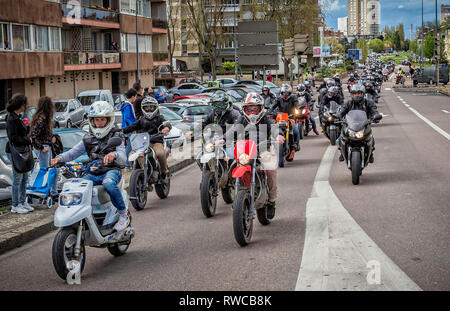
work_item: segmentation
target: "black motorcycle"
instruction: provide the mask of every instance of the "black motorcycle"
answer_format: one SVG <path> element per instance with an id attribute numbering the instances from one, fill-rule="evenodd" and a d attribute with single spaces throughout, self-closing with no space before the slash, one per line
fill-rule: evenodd
<path id="1" fill-rule="evenodd" d="M 358 185 L 362 170 L 368 165 L 370 157 L 372 153 L 372 132 L 371 125 L 372 121 L 367 118 L 366 112 L 359 110 L 351 110 L 346 116 L 345 120 L 341 121 L 343 125 L 342 130 L 342 153 L 347 164 L 352 173 L 352 181 L 354 185 Z"/>
<path id="2" fill-rule="evenodd" d="M 324 133 L 326 137 L 330 140 L 331 145 L 336 145 L 336 141 L 339 133 L 341 129 L 341 124 L 337 118 L 336 115 L 340 106 L 335 101 L 331 101 L 328 108 L 325 104 L 324 111 L 322 117 L 322 123 L 324 126 Z"/>

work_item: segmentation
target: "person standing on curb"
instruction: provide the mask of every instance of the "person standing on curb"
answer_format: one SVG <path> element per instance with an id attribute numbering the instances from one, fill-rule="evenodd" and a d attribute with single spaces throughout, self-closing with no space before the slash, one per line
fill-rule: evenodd
<path id="1" fill-rule="evenodd" d="M 137 82 L 133 84 L 133 88 L 136 90 L 137 94 L 137 96 L 135 102 L 133 103 L 135 114 L 136 120 L 139 120 L 143 115 L 142 109 L 141 108 L 141 104 L 144 97 L 143 94 L 143 89 L 140 83 L 138 82 Z"/>
<path id="2" fill-rule="evenodd" d="M 52 137 L 53 119 L 55 108 L 51 98 L 44 96 L 39 99 L 37 109 L 33 117 L 30 125 L 31 131 L 30 137 L 31 137 L 33 147 L 38 155 L 39 165 L 42 168 L 46 168 L 50 166 L 50 161 L 54 155 L 52 155 Z M 54 202 L 58 202 L 58 181 L 59 169 L 56 168 L 56 176 L 55 176 L 50 194 Z"/>
<path id="3" fill-rule="evenodd" d="M 122 128 L 124 128 L 135 123 L 136 122 L 136 118 L 133 104 L 136 100 L 137 96 L 137 91 L 133 88 L 132 87 L 125 95 L 127 99 L 127 101 L 126 101 L 121 105 L 120 110 L 122 114 Z M 126 140 L 126 156 L 127 154 L 126 167 L 130 169 L 130 165 L 128 160 L 128 156 L 131 151 L 131 145 L 129 137 L 129 135 L 125 135 L 126 137 L 125 142 Z"/>
<path id="4" fill-rule="evenodd" d="M 20 114 L 24 112 L 27 108 L 27 97 L 22 94 L 15 94 L 8 104 L 7 109 L 8 114 L 7 117 L 7 123 L 6 127 L 8 139 L 5 150 L 11 162 L 13 162 L 11 151 L 11 144 L 19 153 L 25 151 L 31 144 L 30 138 L 28 136 L 29 132 L 29 128 L 25 126 L 20 118 Z M 14 164 L 12 166 L 13 175 L 12 196 L 12 206 L 11 213 L 25 214 L 33 210 L 29 205 L 25 205 L 26 197 L 26 188 L 28 181 L 28 173 L 21 173 L 16 171 Z"/>

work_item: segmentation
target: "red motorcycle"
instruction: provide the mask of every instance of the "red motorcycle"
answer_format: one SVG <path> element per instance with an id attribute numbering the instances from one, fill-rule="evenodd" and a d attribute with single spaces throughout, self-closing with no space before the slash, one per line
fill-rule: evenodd
<path id="1" fill-rule="evenodd" d="M 253 230 L 253 221 L 255 217 L 255 210 L 259 221 L 263 225 L 267 225 L 271 222 L 267 217 L 267 209 L 269 190 L 267 182 L 267 174 L 264 168 L 260 156 L 257 156 L 258 151 L 258 147 L 253 140 L 241 140 L 236 143 L 234 153 L 237 164 L 236 168 L 232 171 L 232 177 L 236 179 L 235 190 L 235 198 L 233 206 L 233 228 L 235 239 L 240 246 L 244 246 L 248 245 L 251 239 Z"/>
<path id="2" fill-rule="evenodd" d="M 303 136 L 308 136 L 309 133 L 312 129 L 311 120 L 310 122 L 311 114 L 310 107 L 309 103 L 306 102 L 306 98 L 304 97 L 299 97 L 298 102 L 299 102 L 299 106 L 295 111 L 295 116 L 298 123 L 300 135 L 300 139 L 303 139 Z"/>
<path id="3" fill-rule="evenodd" d="M 398 73 L 396 77 L 396 85 L 401 84 L 404 86 L 405 82 L 405 79 L 402 74 Z"/>

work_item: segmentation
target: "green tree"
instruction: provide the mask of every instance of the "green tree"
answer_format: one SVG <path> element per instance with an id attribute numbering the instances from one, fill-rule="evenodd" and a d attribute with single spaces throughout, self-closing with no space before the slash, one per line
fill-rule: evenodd
<path id="1" fill-rule="evenodd" d="M 419 53 L 419 47 L 418 40 L 416 39 L 414 40 L 410 43 L 409 50 L 415 54 L 418 55 Z"/>
<path id="2" fill-rule="evenodd" d="M 379 39 L 374 39 L 369 42 L 369 49 L 373 50 L 376 53 L 381 53 L 384 49 L 384 42 Z"/>
<path id="3" fill-rule="evenodd" d="M 369 50 L 367 41 L 364 39 L 359 39 L 357 44 L 357 48 L 362 50 L 363 61 L 365 62 L 368 55 L 368 52 Z"/>
<path id="4" fill-rule="evenodd" d="M 434 36 L 432 33 L 428 33 L 428 34 L 425 39 L 424 46 L 424 57 L 431 59 L 434 55 Z"/>

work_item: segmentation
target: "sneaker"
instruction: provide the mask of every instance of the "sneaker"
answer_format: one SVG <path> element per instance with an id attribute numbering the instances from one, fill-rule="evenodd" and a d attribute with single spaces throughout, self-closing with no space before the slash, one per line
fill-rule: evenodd
<path id="1" fill-rule="evenodd" d="M 267 206 L 267 218 L 270 220 L 274 218 L 275 214 L 275 202 L 269 202 Z"/>
<path id="2" fill-rule="evenodd" d="M 29 211 L 31 211 L 29 212 L 34 211 L 34 209 L 31 205 L 30 206 L 28 202 L 26 202 L 21 204 L 20 204 L 24 209 Z"/>
<path id="3" fill-rule="evenodd" d="M 29 210 L 26 210 L 23 206 L 19 204 L 18 206 L 12 206 L 11 213 L 25 214 L 29 212 Z"/>
<path id="4" fill-rule="evenodd" d="M 345 160 L 342 154 L 339 156 L 339 161 L 342 162 Z"/>
<path id="5" fill-rule="evenodd" d="M 119 219 L 117 223 L 115 224 L 114 229 L 118 232 L 122 231 L 127 228 L 129 224 L 129 220 L 128 213 L 124 213 L 119 215 Z"/>

